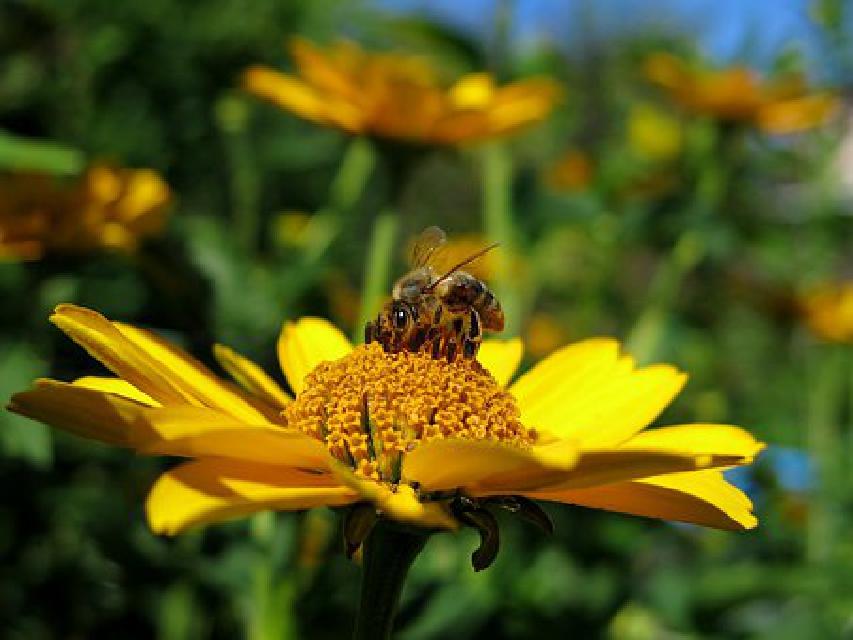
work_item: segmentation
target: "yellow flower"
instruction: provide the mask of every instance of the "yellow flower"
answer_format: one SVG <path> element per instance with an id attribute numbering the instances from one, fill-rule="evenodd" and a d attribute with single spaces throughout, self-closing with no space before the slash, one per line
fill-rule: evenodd
<path id="1" fill-rule="evenodd" d="M 811 291 L 801 297 L 799 305 L 807 326 L 815 335 L 826 341 L 844 343 L 853 343 L 853 281 L 834 284 L 826 284 Z"/>
<path id="2" fill-rule="evenodd" d="M 490 73 L 474 73 L 465 75 L 448 88 L 440 82 L 434 69 L 423 58 L 395 53 L 370 53 L 351 42 L 344 41 L 323 49 L 304 39 L 294 38 L 289 47 L 297 68 L 297 75 L 284 74 L 268 67 L 254 66 L 245 71 L 243 82 L 246 89 L 255 95 L 313 122 L 341 129 L 352 134 L 369 135 L 418 143 L 452 144 L 490 139 L 513 132 L 522 127 L 539 122 L 549 115 L 560 93 L 556 82 L 546 78 L 533 78 L 498 87 Z"/>
<path id="3" fill-rule="evenodd" d="M 549 186 L 555 190 L 573 192 L 582 191 L 591 183 L 593 175 L 593 164 L 588 154 L 578 149 L 568 149 L 548 170 L 545 177 Z"/>
<path id="4" fill-rule="evenodd" d="M 725 121 L 749 123 L 768 133 L 784 135 L 803 131 L 824 124 L 838 112 L 840 105 L 839 97 L 831 92 L 809 93 L 802 76 L 793 75 L 777 80 L 762 79 L 755 71 L 744 67 L 734 67 L 717 71 L 700 71 L 690 68 L 681 60 L 670 54 L 660 53 L 650 56 L 645 63 L 645 73 L 650 80 L 665 89 L 674 101 L 688 111 Z"/>
<path id="5" fill-rule="evenodd" d="M 97 165 L 92 167 L 75 183 L 62 183 L 43 175 L 29 174 L 0 177 L 0 257 L 23 259 L 36 259 L 48 252 L 74 253 L 91 251 L 99 248 L 126 251 L 133 251 L 142 237 L 158 233 L 164 225 L 167 206 L 170 200 L 170 190 L 159 175 L 148 169 L 132 170 Z"/>
<path id="6" fill-rule="evenodd" d="M 471 233 L 469 234 L 456 234 L 444 244 L 434 256 L 431 263 L 439 273 L 443 273 L 481 250 L 490 243 L 482 234 Z M 495 253 L 491 252 L 484 255 L 465 267 L 466 271 L 479 279 L 487 281 L 495 277 L 496 265 Z M 514 261 L 510 258 L 510 262 Z"/>
<path id="7" fill-rule="evenodd" d="M 529 318 L 525 333 L 526 339 L 525 346 L 529 355 L 538 358 L 547 355 L 565 343 L 567 333 L 562 323 L 553 315 L 543 312 L 536 312 Z"/>
<path id="8" fill-rule="evenodd" d="M 722 477 L 723 468 L 750 463 L 763 446 L 738 426 L 695 424 L 646 429 L 682 388 L 686 376 L 667 364 L 638 368 L 613 339 L 591 339 L 561 348 L 507 387 L 523 352 L 520 340 L 484 343 L 478 361 L 458 359 L 451 363 L 420 353 L 385 354 L 377 344 L 353 347 L 341 332 L 322 319 L 308 318 L 284 325 L 278 344 L 281 367 L 296 395 L 294 400 L 258 367 L 226 347 L 215 347 L 216 358 L 240 386 L 221 380 L 193 358 L 148 331 L 111 321 L 90 310 L 62 304 L 51 318 L 54 324 L 111 370 L 117 377 L 85 377 L 70 383 L 44 379 L 12 398 L 9 409 L 81 436 L 151 454 L 191 458 L 161 475 L 147 498 L 147 517 L 154 532 L 173 534 L 193 526 L 269 509 L 288 510 L 371 502 L 384 517 L 425 527 L 455 529 L 459 524 L 451 504 L 463 495 L 468 502 L 510 496 L 566 503 L 735 530 L 756 526 L 749 499 Z"/>
<path id="9" fill-rule="evenodd" d="M 628 121 L 628 135 L 630 147 L 639 155 L 654 161 L 666 161 L 671 160 L 679 154 L 683 145 L 683 136 L 681 124 L 677 120 L 651 105 L 647 104 L 635 104 L 630 111 Z"/>

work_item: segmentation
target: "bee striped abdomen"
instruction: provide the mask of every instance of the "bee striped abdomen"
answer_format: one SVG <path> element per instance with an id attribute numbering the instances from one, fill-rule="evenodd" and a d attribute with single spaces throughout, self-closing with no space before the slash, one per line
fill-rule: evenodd
<path id="1" fill-rule="evenodd" d="M 472 305 L 479 313 L 483 328 L 490 331 L 499 332 L 504 329 L 504 316 L 502 308 L 498 300 L 488 289 L 484 289 L 483 293 L 477 301 Z"/>

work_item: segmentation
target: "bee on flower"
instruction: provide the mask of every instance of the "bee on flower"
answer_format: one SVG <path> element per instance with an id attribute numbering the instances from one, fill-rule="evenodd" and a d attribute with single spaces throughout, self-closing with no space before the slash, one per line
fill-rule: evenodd
<path id="1" fill-rule="evenodd" d="M 421 233 L 414 245 L 411 260 L 412 270 L 396 281 L 392 293 L 392 300 L 385 305 L 376 318 L 365 325 L 365 343 L 376 341 L 387 351 L 427 349 L 434 358 L 445 357 L 451 361 L 459 354 L 467 358 L 474 358 L 481 343 L 484 331 L 501 332 L 504 328 L 504 314 L 500 304 L 486 284 L 463 269 L 495 248 L 497 244 L 486 245 L 471 253 L 442 273 L 435 268 L 433 261 L 446 244 L 446 233 L 438 227 L 430 226 Z"/>
<path id="2" fill-rule="evenodd" d="M 484 341 L 476 359 L 436 359 L 424 351 L 386 353 L 378 343 L 353 346 L 339 330 L 318 317 L 285 323 L 278 344 L 279 361 L 295 397 L 284 390 L 261 368 L 225 346 L 215 346 L 215 357 L 240 386 L 226 382 L 186 353 L 148 330 L 110 321 L 94 311 L 67 304 L 59 306 L 50 320 L 113 373 L 114 377 L 85 377 L 69 382 L 45 379 L 12 397 L 9 409 L 77 435 L 147 454 L 190 458 L 161 475 L 148 496 L 146 510 L 150 525 L 156 533 L 176 534 L 192 527 L 265 510 L 287 510 L 369 504 L 375 516 L 431 529 L 455 529 L 493 506 L 550 501 L 694 523 L 723 529 L 742 530 L 756 526 L 749 499 L 722 477 L 724 468 L 750 463 L 763 446 L 740 427 L 715 424 L 688 424 L 650 429 L 646 428 L 680 391 L 687 377 L 669 364 L 638 368 L 613 339 L 597 338 L 561 347 L 510 384 L 524 350 L 519 340 Z"/>

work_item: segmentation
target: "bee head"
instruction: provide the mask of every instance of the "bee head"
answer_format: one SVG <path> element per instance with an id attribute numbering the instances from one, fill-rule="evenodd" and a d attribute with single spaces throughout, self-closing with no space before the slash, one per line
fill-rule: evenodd
<path id="1" fill-rule="evenodd" d="M 432 280 L 432 274 L 431 269 L 427 267 L 423 267 L 412 271 L 400 278 L 395 284 L 392 293 L 392 297 L 396 300 L 403 300 L 411 303 L 417 301 L 423 294 L 424 290 L 428 287 Z"/>
<path id="2" fill-rule="evenodd" d="M 390 319 L 394 330 L 402 332 L 408 328 L 412 320 L 412 314 L 408 305 L 398 301 L 393 303 L 390 312 Z"/>

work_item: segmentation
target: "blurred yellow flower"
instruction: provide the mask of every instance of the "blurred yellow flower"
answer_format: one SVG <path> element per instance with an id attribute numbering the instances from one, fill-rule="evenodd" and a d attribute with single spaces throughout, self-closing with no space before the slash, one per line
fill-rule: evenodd
<path id="1" fill-rule="evenodd" d="M 0 176 L 0 258 L 37 259 L 49 252 L 74 253 L 105 249 L 127 251 L 134 250 L 141 238 L 160 232 L 165 222 L 166 210 L 171 197 L 169 188 L 158 174 L 148 169 L 124 169 L 98 165 L 92 167 L 78 180 L 72 183 L 60 182 L 49 176 L 30 174 Z"/>
<path id="2" fill-rule="evenodd" d="M 341 129 L 352 134 L 369 135 L 417 143 L 452 144 L 485 140 L 511 133 L 525 126 L 539 122 L 549 115 L 560 94 L 559 86 L 549 78 L 532 78 L 499 87 L 489 73 L 466 74 L 448 88 L 440 82 L 434 69 L 423 58 L 395 53 L 370 53 L 351 42 L 343 41 L 324 49 L 302 38 L 293 38 L 288 45 L 298 70 L 295 76 L 262 66 L 253 66 L 244 73 L 243 86 L 253 94 L 313 122 Z"/>
<path id="3" fill-rule="evenodd" d="M 678 156 L 683 146 L 683 133 L 681 123 L 661 110 L 649 104 L 640 104 L 632 105 L 628 119 L 628 133 L 629 145 L 635 153 L 652 161 L 668 161 Z"/>
<path id="4" fill-rule="evenodd" d="M 826 341 L 853 344 L 853 280 L 840 283 L 826 284 L 812 290 L 800 298 L 800 308 L 806 324 L 811 331 L 818 337 Z"/>
<path id="5" fill-rule="evenodd" d="M 274 218 L 272 226 L 273 236 L 279 245 L 290 248 L 304 248 L 308 242 L 308 230 L 311 220 L 311 216 L 307 213 L 299 211 L 288 211 L 279 214 Z"/>
<path id="6" fill-rule="evenodd" d="M 439 273 L 443 273 L 467 258 L 477 253 L 490 243 L 480 234 L 471 234 L 456 234 L 443 245 L 431 262 Z M 466 271 L 478 279 L 488 281 L 494 277 L 496 266 L 496 254 L 492 252 L 484 255 L 465 267 Z"/>
<path id="7" fill-rule="evenodd" d="M 330 272 L 326 279 L 324 288 L 331 315 L 336 321 L 339 326 L 354 327 L 358 321 L 361 296 L 360 292 L 351 284 L 346 273 L 337 270 Z"/>
<path id="8" fill-rule="evenodd" d="M 750 463 L 763 446 L 738 426 L 695 424 L 646 429 L 679 392 L 687 376 L 667 364 L 638 368 L 613 339 L 593 339 L 562 347 L 507 387 L 523 353 L 520 340 L 484 342 L 478 360 L 436 360 L 423 353 L 387 354 L 376 344 L 353 347 L 342 333 L 323 319 L 307 318 L 284 325 L 278 344 L 281 367 L 296 395 L 293 399 L 256 365 L 226 347 L 216 346 L 214 355 L 241 387 L 225 382 L 187 354 L 148 331 L 105 319 L 91 310 L 62 304 L 51 318 L 53 323 L 114 373 L 116 377 L 85 377 L 69 383 L 46 379 L 13 396 L 9 409 L 84 437 L 153 454 L 192 459 L 169 469 L 157 480 L 147 500 L 147 517 L 154 532 L 174 534 L 198 524 L 228 519 L 263 510 L 290 510 L 371 502 L 383 517 L 426 527 L 455 529 L 460 523 L 451 505 L 463 495 L 466 503 L 517 496 L 738 530 L 757 526 L 749 499 L 722 477 L 724 468 Z"/>
<path id="9" fill-rule="evenodd" d="M 762 79 L 754 70 L 744 67 L 734 67 L 717 71 L 692 69 L 682 60 L 668 53 L 656 53 L 645 60 L 645 73 L 648 79 L 665 89 L 676 103 L 690 112 L 726 121 L 749 123 L 768 133 L 781 135 L 795 133 L 822 125 L 836 114 L 840 106 L 840 100 L 835 93 L 826 91 L 811 93 L 800 75 L 791 75 L 775 80 Z"/>
<path id="10" fill-rule="evenodd" d="M 532 314 L 528 322 L 525 333 L 525 345 L 529 354 L 535 358 L 543 357 L 553 351 L 566 342 L 566 331 L 557 318 L 550 314 L 542 312 Z"/>
<path id="11" fill-rule="evenodd" d="M 568 150 L 548 168 L 545 178 L 548 185 L 555 190 L 573 192 L 582 191 L 591 183 L 593 175 L 593 164 L 591 159 L 584 151 L 572 148 Z"/>

